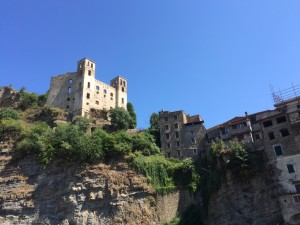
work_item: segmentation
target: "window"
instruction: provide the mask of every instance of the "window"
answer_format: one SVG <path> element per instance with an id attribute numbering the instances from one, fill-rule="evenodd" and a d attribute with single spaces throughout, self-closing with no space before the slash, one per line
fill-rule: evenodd
<path id="1" fill-rule="evenodd" d="M 177 156 L 181 157 L 182 155 L 181 150 L 177 150 Z"/>
<path id="2" fill-rule="evenodd" d="M 105 89 L 103 89 L 103 93 L 106 94 L 107 94 L 107 90 Z"/>
<path id="3" fill-rule="evenodd" d="M 91 68 L 93 68 L 93 63 L 91 63 Z"/>
<path id="4" fill-rule="evenodd" d="M 179 132 L 175 132 L 175 137 L 178 138 L 179 138 Z"/>
<path id="5" fill-rule="evenodd" d="M 277 123 L 277 124 L 282 123 L 287 121 L 285 116 L 281 116 L 283 117 L 279 117 L 276 119 Z"/>
<path id="6" fill-rule="evenodd" d="M 275 145 L 273 146 L 276 156 L 279 156 L 283 155 L 283 151 L 281 145 Z"/>
<path id="7" fill-rule="evenodd" d="M 169 151 L 167 154 L 168 159 L 169 158 L 171 157 L 171 153 Z"/>
<path id="8" fill-rule="evenodd" d="M 194 133 L 194 131 L 192 129 L 191 132 L 192 136 Z"/>
<path id="9" fill-rule="evenodd" d="M 273 125 L 271 120 L 269 120 L 264 122 L 263 123 L 264 128 L 265 127 L 269 127 Z"/>
<path id="10" fill-rule="evenodd" d="M 169 130 L 169 126 L 167 125 L 165 125 L 165 130 Z"/>
<path id="11" fill-rule="evenodd" d="M 179 128 L 179 124 L 177 123 L 176 122 L 174 126 L 176 130 L 177 129 Z"/>
<path id="12" fill-rule="evenodd" d="M 299 105 L 297 105 L 298 110 L 300 107 L 300 103 Z"/>
<path id="13" fill-rule="evenodd" d="M 300 193 L 300 184 L 296 184 L 295 186 L 297 194 L 298 193 Z"/>
<path id="14" fill-rule="evenodd" d="M 87 87 L 90 88 L 90 82 L 88 82 Z"/>
<path id="15" fill-rule="evenodd" d="M 66 107 L 68 110 L 69 106 L 69 105 L 67 105 Z"/>
<path id="16" fill-rule="evenodd" d="M 180 147 L 180 142 L 178 140 L 176 143 L 177 148 L 178 147 Z"/>
<path id="17" fill-rule="evenodd" d="M 295 170 L 293 164 L 287 164 L 287 168 L 289 173 L 295 173 Z"/>
<path id="18" fill-rule="evenodd" d="M 192 138 L 191 141 L 194 145 L 196 142 L 195 138 Z"/>
<path id="19" fill-rule="evenodd" d="M 123 93 L 125 89 L 123 88 L 125 87 L 122 87 L 122 91 Z"/>
<path id="20" fill-rule="evenodd" d="M 174 120 L 177 120 L 178 118 L 178 116 L 176 115 L 174 115 Z"/>
<path id="21" fill-rule="evenodd" d="M 67 101 L 70 101 L 70 98 L 67 98 Z"/>
<path id="22" fill-rule="evenodd" d="M 167 121 L 168 121 L 168 117 L 164 117 L 164 120 Z"/>
<path id="23" fill-rule="evenodd" d="M 70 78 L 69 83 L 72 84 L 73 80 L 71 79 Z"/>
<path id="24" fill-rule="evenodd" d="M 122 104 L 124 104 L 124 98 L 122 98 Z"/>
<path id="25" fill-rule="evenodd" d="M 110 93 L 110 96 L 113 97 L 113 93 Z"/>
<path id="26" fill-rule="evenodd" d="M 104 93 L 104 98 L 106 98 L 106 95 Z"/>
<path id="27" fill-rule="evenodd" d="M 293 198 L 295 203 L 298 204 L 300 203 L 300 195 L 294 195 Z"/>
<path id="28" fill-rule="evenodd" d="M 68 89 L 68 94 L 71 94 L 72 90 L 72 88 L 70 86 Z"/>
<path id="29" fill-rule="evenodd" d="M 237 128 L 243 128 L 244 126 L 244 124 L 239 124 L 238 123 Z"/>
<path id="30" fill-rule="evenodd" d="M 99 86 L 96 86 L 96 91 L 99 91 L 100 90 Z"/>
<path id="31" fill-rule="evenodd" d="M 123 81 L 124 88 L 126 85 L 126 81 Z"/>
<path id="32" fill-rule="evenodd" d="M 275 138 L 274 132 L 269 132 L 268 134 L 269 140 L 274 140 Z"/>
<path id="33" fill-rule="evenodd" d="M 259 134 L 255 134 L 255 138 L 256 140 L 260 140 L 260 135 Z"/>
<path id="34" fill-rule="evenodd" d="M 99 101 L 96 101 L 96 105 L 99 105 Z"/>
<path id="35" fill-rule="evenodd" d="M 91 71 L 89 69 L 88 74 L 90 77 L 91 75 Z"/>
<path id="36" fill-rule="evenodd" d="M 81 87 L 81 81 L 79 84 L 79 87 Z"/>
<path id="37" fill-rule="evenodd" d="M 170 137 L 169 133 L 166 133 L 165 135 L 166 139 L 169 139 Z"/>
<path id="38" fill-rule="evenodd" d="M 197 149 L 193 149 L 193 154 L 196 155 L 197 153 Z"/>
<path id="39" fill-rule="evenodd" d="M 120 85 L 122 85 L 123 80 L 121 78 L 120 81 Z"/>
<path id="40" fill-rule="evenodd" d="M 289 133 L 288 129 L 284 128 L 285 129 L 281 129 L 280 132 L 282 137 L 285 137 L 289 135 Z"/>
<path id="41" fill-rule="evenodd" d="M 167 148 L 170 148 L 171 147 L 171 143 L 169 141 L 167 144 Z"/>
<path id="42" fill-rule="evenodd" d="M 88 98 L 86 99 L 90 99 L 90 93 L 87 93 L 86 97 Z"/>

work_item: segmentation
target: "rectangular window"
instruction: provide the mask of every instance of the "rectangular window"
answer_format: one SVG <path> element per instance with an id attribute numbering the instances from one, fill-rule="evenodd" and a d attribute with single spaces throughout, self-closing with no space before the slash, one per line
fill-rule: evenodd
<path id="1" fill-rule="evenodd" d="M 165 135 L 166 139 L 169 139 L 170 137 L 169 133 L 166 133 Z"/>
<path id="2" fill-rule="evenodd" d="M 260 140 L 260 135 L 259 134 L 255 134 L 255 138 L 256 140 Z"/>
<path id="3" fill-rule="evenodd" d="M 176 122 L 174 126 L 176 130 L 177 129 L 179 128 L 179 124 L 177 123 Z"/>
<path id="4" fill-rule="evenodd" d="M 103 89 L 103 93 L 106 94 L 107 94 L 107 90 L 105 89 Z"/>
<path id="5" fill-rule="evenodd" d="M 174 115 L 174 120 L 177 120 L 178 118 L 178 116 L 176 115 Z"/>
<path id="6" fill-rule="evenodd" d="M 176 143 L 177 148 L 178 147 L 180 147 L 180 142 L 178 140 Z"/>
<path id="7" fill-rule="evenodd" d="M 179 132 L 175 132 L 175 137 L 178 138 L 179 138 Z"/>
<path id="8" fill-rule="evenodd" d="M 168 117 L 164 117 L 164 120 L 167 121 L 168 121 Z"/>
<path id="9" fill-rule="evenodd" d="M 96 86 L 96 90 L 99 91 L 100 90 L 99 86 Z"/>
<path id="10" fill-rule="evenodd" d="M 296 184 L 295 187 L 297 193 L 300 193 L 300 184 Z"/>
<path id="11" fill-rule="evenodd" d="M 124 104 L 124 98 L 122 98 L 122 104 Z"/>
<path id="12" fill-rule="evenodd" d="M 264 128 L 265 127 L 269 127 L 273 125 L 271 120 L 269 120 L 264 122 L 263 123 Z"/>
<path id="13" fill-rule="evenodd" d="M 287 121 L 285 116 L 280 117 L 276 118 L 277 124 L 282 123 Z"/>
<path id="14" fill-rule="evenodd" d="M 181 157 L 182 155 L 181 150 L 177 150 L 177 156 Z"/>
<path id="15" fill-rule="evenodd" d="M 293 198 L 295 203 L 298 204 L 300 203 L 300 195 L 294 195 Z"/>
<path id="16" fill-rule="evenodd" d="M 67 101 L 70 101 L 70 98 L 67 98 Z"/>
<path id="17" fill-rule="evenodd" d="M 165 125 L 165 130 L 169 130 L 169 126 L 167 125 Z"/>
<path id="18" fill-rule="evenodd" d="M 88 74 L 90 77 L 91 75 L 91 71 L 89 69 Z"/>
<path id="19" fill-rule="evenodd" d="M 283 151 L 281 145 L 275 145 L 273 146 L 276 156 L 279 156 L 283 155 Z"/>
<path id="20" fill-rule="evenodd" d="M 291 164 L 287 164 L 287 168 L 289 173 L 295 173 L 295 170 L 293 165 Z"/>
<path id="21" fill-rule="evenodd" d="M 110 93 L 110 96 L 113 97 L 113 93 Z"/>
<path id="22" fill-rule="evenodd" d="M 99 105 L 99 101 L 96 101 L 96 105 Z"/>
<path id="23" fill-rule="evenodd" d="M 288 129 L 284 128 L 285 129 L 281 129 L 280 132 L 282 137 L 285 137 L 289 135 L 289 133 Z"/>
<path id="24" fill-rule="evenodd" d="M 196 155 L 197 153 L 197 149 L 193 149 L 193 154 Z"/>
<path id="25" fill-rule="evenodd" d="M 86 99 L 90 99 L 90 93 L 87 93 L 86 97 L 88 98 Z"/>
<path id="26" fill-rule="evenodd" d="M 269 132 L 268 134 L 269 140 L 274 140 L 275 138 L 274 132 Z"/>
<path id="27" fill-rule="evenodd" d="M 87 87 L 88 88 L 90 88 L 90 82 L 88 82 Z"/>
<path id="28" fill-rule="evenodd" d="M 167 148 L 171 148 L 171 145 L 169 141 L 167 144 Z"/>
<path id="29" fill-rule="evenodd" d="M 194 145 L 196 143 L 196 139 L 194 138 L 192 138 L 191 141 Z"/>

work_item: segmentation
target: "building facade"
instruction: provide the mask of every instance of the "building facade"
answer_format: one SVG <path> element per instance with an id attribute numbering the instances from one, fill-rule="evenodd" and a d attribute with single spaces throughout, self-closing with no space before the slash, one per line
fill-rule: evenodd
<path id="1" fill-rule="evenodd" d="M 124 77 L 118 76 L 110 81 L 110 85 L 103 83 L 95 78 L 96 67 L 96 63 L 89 59 L 85 58 L 77 62 L 77 71 L 59 75 L 51 78 L 50 89 L 47 104 L 53 106 L 60 108 L 68 112 L 72 116 L 88 116 L 90 109 L 107 109 L 107 110 L 118 107 L 126 108 L 127 104 L 127 89 L 128 85 L 127 81 Z"/>
<path id="2" fill-rule="evenodd" d="M 172 157 L 181 158 L 188 157 L 197 158 L 205 149 L 205 137 L 206 131 L 204 126 L 204 122 L 199 115 L 191 116 L 187 115 L 182 111 L 174 111 L 172 112 L 166 111 L 159 112 L 160 136 L 161 141 L 162 145 L 162 149 L 167 157 Z"/>

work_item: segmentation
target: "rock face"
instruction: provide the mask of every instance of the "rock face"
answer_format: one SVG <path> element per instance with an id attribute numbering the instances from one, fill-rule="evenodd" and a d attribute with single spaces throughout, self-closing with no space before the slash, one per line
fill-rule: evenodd
<path id="1" fill-rule="evenodd" d="M 263 170 L 259 171 L 246 170 L 232 173 L 228 171 L 226 178 L 226 182 L 215 195 L 211 198 L 208 211 L 208 219 L 207 224 L 212 225 L 218 225 L 222 224 L 231 225 L 267 225 L 272 224 L 276 225 L 283 224 L 283 219 L 278 198 L 280 194 L 281 190 L 280 186 L 272 179 L 276 170 L 270 165 Z"/>
<path id="2" fill-rule="evenodd" d="M 145 178 L 138 175 L 128 167 L 126 163 L 119 163 L 115 165 L 109 165 L 101 164 L 90 166 L 80 166 L 73 163 L 69 163 L 57 161 L 45 169 L 33 158 L 28 158 L 15 162 L 11 162 L 11 157 L 7 152 L 11 145 L 2 143 L 0 161 L 1 165 L 0 170 L 0 224 L 16 224 L 20 225 L 25 224 L 35 224 L 86 225 L 101 224 L 105 225 L 114 224 L 160 224 L 161 222 L 157 210 L 155 197 L 152 193 L 151 189 L 146 185 Z"/>

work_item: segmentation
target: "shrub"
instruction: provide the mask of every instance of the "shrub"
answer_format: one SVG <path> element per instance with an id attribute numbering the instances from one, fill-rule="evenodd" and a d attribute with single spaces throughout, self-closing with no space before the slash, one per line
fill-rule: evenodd
<path id="1" fill-rule="evenodd" d="M 116 109 L 111 109 L 110 112 L 111 123 L 112 127 L 116 130 L 127 130 L 129 127 L 131 123 L 131 117 L 127 111 L 125 109 L 121 108 L 114 108 Z"/>
<path id="2" fill-rule="evenodd" d="M 129 123 L 129 128 L 132 129 L 136 128 L 137 123 L 136 120 L 136 114 L 133 106 L 132 103 L 128 102 L 130 103 L 127 103 L 127 110 L 131 118 L 130 125 Z"/>
<path id="3" fill-rule="evenodd" d="M 0 111 L 0 120 L 5 119 L 15 119 L 15 120 L 19 119 L 19 114 L 16 110 L 9 108 L 2 108 Z"/>
<path id="4" fill-rule="evenodd" d="M 20 121 L 14 119 L 8 118 L 9 119 L 4 119 L 0 120 L 0 139 L 2 139 L 10 137 L 19 138 L 22 134 L 23 136 L 24 128 L 21 124 Z"/>

